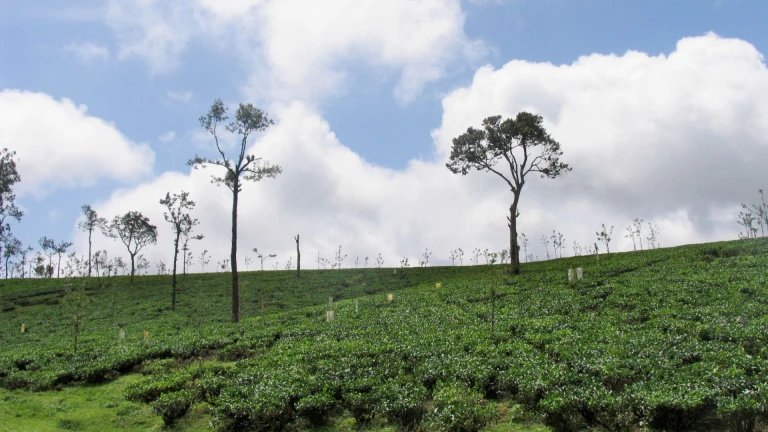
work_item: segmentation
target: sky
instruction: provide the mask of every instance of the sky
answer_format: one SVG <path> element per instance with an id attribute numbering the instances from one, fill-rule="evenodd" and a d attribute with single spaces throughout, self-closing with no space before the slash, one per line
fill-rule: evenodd
<path id="1" fill-rule="evenodd" d="M 633 241 L 624 235 L 634 219 L 642 219 L 644 245 L 649 222 L 658 227 L 661 247 L 737 239 L 741 227 L 735 222 L 741 203 L 759 203 L 758 190 L 768 187 L 765 164 L 768 159 L 768 36 L 761 21 L 768 13 L 768 3 L 743 0 L 618 1 L 608 0 L 326 0 L 111 0 L 0 2 L 0 146 L 16 151 L 21 181 L 14 190 L 26 216 L 11 229 L 25 244 L 36 246 L 40 236 L 73 242 L 78 255 L 87 254 L 87 235 L 76 228 L 86 203 L 107 219 L 132 210 L 142 211 L 159 229 L 158 243 L 141 251 L 152 263 L 172 261 L 172 232 L 159 201 L 169 192 L 189 191 L 202 240 L 191 244 L 195 256 L 208 249 L 213 264 L 229 258 L 231 192 L 209 182 L 216 169 L 192 170 L 185 163 L 196 155 L 216 157 L 214 142 L 198 120 L 219 97 L 233 114 L 239 103 L 253 103 L 275 123 L 248 141 L 248 152 L 283 168 L 278 177 L 244 185 L 239 207 L 239 267 L 258 252 L 276 254 L 264 267 L 283 269 L 295 252 L 294 235 L 301 234 L 302 267 L 315 269 L 317 253 L 330 260 L 342 245 L 343 267 L 373 265 L 379 253 L 387 266 L 397 267 L 404 257 L 414 266 L 429 250 L 429 265 L 451 265 L 450 251 L 463 248 L 465 265 L 475 249 L 499 252 L 509 244 L 506 216 L 513 196 L 503 180 L 486 171 L 454 176 L 446 167 L 453 139 L 491 115 L 513 117 L 522 110 L 539 114 L 548 133 L 562 145 L 562 161 L 574 168 L 565 178 L 545 179 L 531 176 L 521 194 L 518 228 L 529 239 L 526 252 L 541 260 L 554 253 L 540 238 L 559 231 L 565 238 L 564 256 L 574 255 L 574 245 L 592 245 L 603 224 L 614 227 L 610 251 L 633 250 Z M 93 248 L 128 258 L 123 244 L 95 234 Z M 233 158 L 236 137 L 224 136 L 225 152 Z M 196 258 L 190 271 L 201 270 Z"/>

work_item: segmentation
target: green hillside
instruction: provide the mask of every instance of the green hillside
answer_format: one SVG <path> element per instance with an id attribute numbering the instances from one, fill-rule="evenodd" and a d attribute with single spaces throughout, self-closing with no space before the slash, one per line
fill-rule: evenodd
<path id="1" fill-rule="evenodd" d="M 524 264 L 521 276 L 506 277 L 502 265 L 389 269 L 307 270 L 299 280 L 291 271 L 241 272 L 242 322 L 232 325 L 228 273 L 182 276 L 176 312 L 170 310 L 170 276 L 143 276 L 131 286 L 127 277 L 114 277 L 98 286 L 97 279 L 33 279 L 0 281 L 0 430 L 280 430 L 451 430 L 455 431 L 592 430 L 764 430 L 768 418 L 768 240 L 755 239 L 606 255 L 568 258 Z M 83 300 L 77 355 L 73 353 L 72 303 Z M 585 279 L 568 282 L 568 268 L 583 267 Z"/>

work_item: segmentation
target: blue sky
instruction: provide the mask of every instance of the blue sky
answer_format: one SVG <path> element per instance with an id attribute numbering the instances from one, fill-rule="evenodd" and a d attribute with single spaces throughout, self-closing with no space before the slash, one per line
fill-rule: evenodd
<path id="1" fill-rule="evenodd" d="M 493 112 L 464 113 L 463 124 L 446 123 L 452 108 L 446 104 L 459 88 L 472 92 L 478 69 L 489 64 L 497 72 L 514 59 L 532 64 L 572 65 L 579 57 L 615 54 L 620 58 L 630 49 L 653 57 L 673 53 L 681 39 L 715 33 L 720 40 L 736 40 L 763 53 L 768 52 L 768 35 L 759 19 L 768 15 L 768 3 L 752 1 L 610 1 L 606 0 L 476 1 L 428 0 L 431 10 L 377 26 L 376 15 L 397 14 L 398 1 L 378 8 L 369 19 L 360 5 L 361 22 L 340 20 L 347 10 L 328 10 L 305 19 L 329 22 L 329 42 L 301 41 L 302 24 L 293 25 L 275 2 L 259 2 L 240 10 L 245 1 L 231 1 L 240 15 L 255 14 L 252 20 L 235 21 L 225 1 L 213 7 L 207 2 L 170 3 L 122 1 L 82 1 L 71 7 L 56 1 L 0 2 L 0 58 L 7 59 L 0 71 L 0 91 L 16 90 L 47 95 L 59 104 L 64 98 L 87 106 L 87 116 L 102 120 L 120 133 L 127 152 L 146 143 L 155 157 L 148 171 L 138 176 L 99 174 L 91 185 L 75 178 L 68 186 L 49 173 L 34 190 L 20 190 L 18 201 L 28 213 L 12 230 L 26 243 L 35 245 L 41 235 L 81 242 L 74 229 L 82 204 L 91 203 L 107 212 L 117 207 L 115 190 L 138 191 L 142 183 L 158 185 L 156 179 L 169 172 L 190 173 L 184 162 L 196 153 L 208 154 L 213 145 L 200 136 L 199 118 L 217 97 L 231 105 L 250 100 L 279 121 L 277 112 L 290 106 L 325 125 L 335 136 L 328 148 L 349 150 L 388 179 L 442 166 L 436 131 L 462 131 Z M 658 204 L 641 217 L 670 227 L 683 223 L 685 233 L 661 243 L 694 242 L 734 237 L 739 227 L 724 216 L 741 200 L 756 200 L 762 177 L 751 184 L 730 185 L 743 196 L 724 190 L 720 196 L 733 198 L 716 208 L 699 202 L 679 206 Z M 463 225 L 475 227 L 452 246 L 445 244 L 434 259 L 447 260 L 447 247 L 484 248 L 499 249 L 505 245 L 504 206 L 508 196 L 496 180 L 474 176 L 484 194 L 473 213 L 455 213 Z M 321 225 L 286 227 L 287 233 L 301 229 L 326 233 L 308 244 L 330 256 L 332 245 L 361 236 L 354 230 L 375 231 L 384 215 L 370 217 L 354 203 L 332 200 L 337 206 L 318 206 L 314 220 L 346 220 L 343 227 Z M 568 205 L 584 207 L 586 201 L 599 210 L 582 210 L 582 215 L 560 228 L 567 237 L 589 245 L 599 222 L 584 223 L 596 212 L 619 231 L 630 222 L 619 197 L 633 197 L 635 191 L 617 190 L 613 194 L 585 196 Z M 408 236 L 381 247 L 389 256 L 415 256 L 426 248 L 437 248 L 453 230 L 432 233 L 412 242 L 424 212 L 414 209 L 413 213 L 390 228 L 381 228 L 389 237 Z M 0 134 L 2 144 L 29 158 L 46 157 L 30 149 L 39 145 L 29 126 Z M 304 64 L 306 75 L 284 80 L 292 62 L 304 59 L 260 52 L 261 48 L 287 51 L 305 46 L 320 53 Z M 530 202 L 539 218 L 525 220 L 533 238 L 550 233 L 558 216 L 545 217 L 546 199 Z M 417 36 L 434 21 L 442 35 L 418 48 L 396 33 L 409 31 Z M 398 94 L 406 70 L 431 71 L 429 78 L 416 80 L 415 89 Z M 257 241 L 281 252 L 290 250 L 290 242 L 262 237 Z M 157 42 L 149 29 L 163 24 L 172 36 Z M 382 240 L 372 236 L 355 253 L 376 255 L 370 246 Z M 201 30 L 192 14 L 205 12 L 212 27 Z M 245 210 L 243 225 L 268 223 Z M 95 134 L 78 151 L 105 145 Z M 531 190 L 531 194 L 566 194 L 565 180 L 561 190 Z M 90 166 L 69 163 L 63 170 L 86 171 Z M 632 244 L 617 234 L 617 249 L 625 249 Z M 558 136 L 567 157 L 570 136 Z M 336 72 L 344 75 L 329 85 L 322 80 Z M 22 184 L 40 173 L 22 171 Z M 74 131 L 52 130 L 48 136 L 67 136 Z M 224 246 L 226 242 L 205 244 L 211 251 Z M 71 139 L 45 145 L 71 146 Z M 290 0 L 285 7 L 299 7 L 303 2 Z M 752 143 L 763 152 L 765 141 Z M 157 198 L 133 205 L 141 208 Z M 167 259 L 165 252 L 157 252 L 157 259 Z M 555 123 L 552 131 L 568 130 Z M 349 24 L 349 32 L 335 29 Z M 325 165 L 333 173 L 334 160 Z M 291 176 L 290 162 L 283 174 Z M 265 146 L 266 153 L 282 157 Z"/>

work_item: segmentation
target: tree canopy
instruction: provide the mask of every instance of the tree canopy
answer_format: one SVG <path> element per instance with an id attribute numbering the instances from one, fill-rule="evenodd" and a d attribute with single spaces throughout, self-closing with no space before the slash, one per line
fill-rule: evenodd
<path id="1" fill-rule="evenodd" d="M 107 236 L 114 238 L 119 238 L 126 247 L 131 259 L 131 282 L 133 282 L 135 271 L 135 258 L 138 252 L 144 247 L 150 244 L 155 244 L 157 240 L 157 227 L 149 222 L 149 218 L 136 211 L 130 211 L 121 216 L 115 216 L 109 226 Z"/>
<path id="2" fill-rule="evenodd" d="M 455 174 L 467 175 L 472 170 L 492 172 L 503 179 L 513 193 L 513 200 L 507 220 L 510 231 L 511 272 L 519 274 L 519 248 L 517 244 L 516 219 L 519 215 L 518 206 L 521 191 L 529 173 L 539 173 L 542 178 L 557 178 L 565 175 L 571 168 L 559 159 L 562 154 L 560 144 L 549 135 L 543 125 L 543 117 L 526 112 L 519 112 L 516 117 L 503 120 L 501 115 L 488 117 L 483 120 L 481 129 L 469 127 L 465 133 L 453 139 L 450 157 L 446 167 Z M 501 161 L 502 167 L 497 166 Z"/>

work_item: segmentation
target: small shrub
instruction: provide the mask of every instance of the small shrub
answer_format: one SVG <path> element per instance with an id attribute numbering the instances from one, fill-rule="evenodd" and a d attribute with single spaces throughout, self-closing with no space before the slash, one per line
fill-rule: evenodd
<path id="1" fill-rule="evenodd" d="M 426 401 L 427 391 L 425 387 L 419 382 L 402 378 L 389 381 L 377 390 L 380 398 L 380 402 L 377 411 L 390 421 L 405 427 L 418 424 L 422 419 L 424 412 L 424 402 Z"/>
<path id="2" fill-rule="evenodd" d="M 57 424 L 57 428 L 59 429 L 73 431 L 78 431 L 84 428 L 82 421 L 75 419 L 69 419 L 65 418 L 58 421 Z"/>
<path id="3" fill-rule="evenodd" d="M 495 411 L 492 406 L 487 403 L 479 392 L 469 389 L 457 382 L 446 383 L 440 382 L 434 394 L 434 409 L 431 415 L 433 426 L 441 431 L 462 432 L 469 432 L 478 431 L 494 417 Z"/>
<path id="4" fill-rule="evenodd" d="M 188 390 L 181 390 L 175 392 L 162 394 L 152 405 L 152 409 L 161 416 L 166 426 L 172 426 L 176 420 L 184 416 L 194 401 L 194 397 L 192 392 Z"/>

